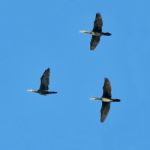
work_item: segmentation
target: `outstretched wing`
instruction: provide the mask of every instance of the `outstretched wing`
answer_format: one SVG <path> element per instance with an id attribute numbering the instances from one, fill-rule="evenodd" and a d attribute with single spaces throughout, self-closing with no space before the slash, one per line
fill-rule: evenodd
<path id="1" fill-rule="evenodd" d="M 101 33 L 102 31 L 102 27 L 103 23 L 101 14 L 100 13 L 96 13 L 95 21 L 94 22 L 94 26 L 92 31 L 96 33 Z M 90 44 L 90 50 L 94 50 L 98 44 L 100 40 L 100 36 L 96 36 L 92 35 L 92 38 Z"/>
<path id="2" fill-rule="evenodd" d="M 92 35 L 92 38 L 90 44 L 90 50 L 94 50 L 98 44 L 100 40 L 100 36 L 96 36 Z"/>
<path id="3" fill-rule="evenodd" d="M 41 83 L 39 91 L 40 90 L 48 90 L 49 80 L 50 69 L 49 68 L 45 70 L 41 78 Z"/>
<path id="4" fill-rule="evenodd" d="M 110 102 L 102 102 L 101 113 L 100 121 L 103 122 L 104 122 L 104 121 L 106 118 L 109 112 L 110 108 Z"/>
<path id="5" fill-rule="evenodd" d="M 108 78 L 105 78 L 104 81 L 103 89 L 103 93 L 102 97 L 107 98 L 111 98 L 111 86 L 110 82 Z"/>
<path id="6" fill-rule="evenodd" d="M 102 28 L 103 24 L 102 17 L 100 13 L 96 13 L 96 15 L 94 23 L 93 32 L 97 32 L 100 33 L 102 32 Z"/>

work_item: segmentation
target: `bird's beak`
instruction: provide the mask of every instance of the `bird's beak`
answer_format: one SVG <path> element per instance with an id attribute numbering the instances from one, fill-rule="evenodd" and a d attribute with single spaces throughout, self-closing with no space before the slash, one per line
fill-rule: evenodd
<path id="1" fill-rule="evenodd" d="M 90 34 L 90 32 L 86 30 L 80 30 L 80 33 L 86 34 Z"/>
<path id="2" fill-rule="evenodd" d="M 33 92 L 33 90 L 32 89 L 28 89 L 25 91 L 29 92 Z"/>
<path id="3" fill-rule="evenodd" d="M 78 32 L 82 33 L 85 33 L 85 30 L 81 30 Z"/>
<path id="4" fill-rule="evenodd" d="M 97 97 L 93 96 L 89 98 L 91 99 L 90 100 L 94 101 L 97 100 L 98 102 L 99 99 Z"/>

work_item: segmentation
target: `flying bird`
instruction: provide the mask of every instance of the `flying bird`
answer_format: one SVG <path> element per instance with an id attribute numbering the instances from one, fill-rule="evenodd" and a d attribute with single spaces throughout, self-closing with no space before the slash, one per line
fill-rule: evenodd
<path id="1" fill-rule="evenodd" d="M 27 91 L 35 93 L 38 93 L 42 95 L 52 94 L 56 94 L 58 92 L 52 91 L 48 91 L 49 89 L 48 85 L 49 87 L 49 79 L 50 69 L 48 69 L 50 68 L 46 69 L 41 77 L 41 81 L 40 88 L 37 90 L 30 89 L 28 90 Z"/>
<path id="2" fill-rule="evenodd" d="M 100 13 L 96 13 L 95 21 L 94 22 L 94 26 L 92 31 L 82 30 L 80 30 L 81 33 L 88 34 L 92 35 L 92 38 L 90 44 L 90 50 L 94 50 L 97 46 L 100 41 L 101 36 L 109 36 L 112 34 L 108 32 L 103 32 L 102 30 L 103 22 L 102 17 Z"/>
<path id="3" fill-rule="evenodd" d="M 120 99 L 113 99 L 112 97 L 111 90 L 111 86 L 110 82 L 108 78 L 105 78 L 104 81 L 103 89 L 103 93 L 102 97 L 91 97 L 92 100 L 101 100 L 102 102 L 101 110 L 100 121 L 103 122 L 104 122 L 104 121 L 106 118 L 109 112 L 110 108 L 110 103 L 113 102 L 120 102 Z"/>

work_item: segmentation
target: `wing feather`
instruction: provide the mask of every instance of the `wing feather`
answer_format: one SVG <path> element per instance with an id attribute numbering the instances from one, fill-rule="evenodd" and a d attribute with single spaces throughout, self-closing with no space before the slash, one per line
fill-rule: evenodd
<path id="1" fill-rule="evenodd" d="M 110 108 L 110 102 L 102 102 L 101 113 L 100 121 L 103 122 L 104 122 L 104 121 L 106 118 L 109 112 Z"/>
<path id="2" fill-rule="evenodd" d="M 46 69 L 41 77 L 41 83 L 39 91 L 40 90 L 48 90 L 49 80 L 50 69 L 48 69 L 50 68 Z"/>
<path id="3" fill-rule="evenodd" d="M 111 86 L 110 82 L 108 78 L 106 78 L 104 79 L 103 92 L 103 96 L 101 97 L 107 98 L 111 98 Z"/>
<path id="4" fill-rule="evenodd" d="M 92 31 L 98 33 L 100 33 L 101 35 L 103 22 L 102 19 L 102 17 L 100 13 L 96 13 L 95 21 L 94 22 L 94 26 Z M 100 36 L 96 36 L 92 35 L 92 38 L 90 44 L 90 50 L 94 50 L 97 46 L 100 41 Z"/>
<path id="5" fill-rule="evenodd" d="M 96 15 L 94 23 L 93 32 L 96 32 L 101 33 L 102 31 L 103 22 L 102 17 L 100 13 L 96 13 Z"/>
<path id="6" fill-rule="evenodd" d="M 96 36 L 92 35 L 92 38 L 90 44 L 90 50 L 94 50 L 97 46 L 100 40 L 100 36 Z"/>

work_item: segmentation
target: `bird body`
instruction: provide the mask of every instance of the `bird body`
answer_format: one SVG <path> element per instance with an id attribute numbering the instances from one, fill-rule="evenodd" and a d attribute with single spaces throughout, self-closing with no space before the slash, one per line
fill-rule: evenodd
<path id="1" fill-rule="evenodd" d="M 42 95 L 52 94 L 56 94 L 58 93 L 54 91 L 42 90 L 44 91 L 39 90 L 39 91 L 36 92 Z"/>
<path id="2" fill-rule="evenodd" d="M 111 99 L 102 97 L 101 100 L 103 102 L 112 102 L 112 100 Z"/>
<path id="3" fill-rule="evenodd" d="M 96 101 L 94 100 L 105 102 L 120 102 L 120 100 L 118 99 L 113 99 L 101 97 L 93 97 L 95 96 L 91 97 L 90 99 Z"/>
<path id="4" fill-rule="evenodd" d="M 102 101 L 102 103 L 100 119 L 101 123 L 102 121 L 103 123 L 106 118 L 109 112 L 110 108 L 110 103 L 113 102 L 120 102 L 120 99 L 114 99 L 110 97 L 112 97 L 111 92 L 111 86 L 110 82 L 108 78 L 105 78 L 104 81 L 103 89 L 103 93 L 102 97 L 91 97 L 92 100 Z"/>
<path id="5" fill-rule="evenodd" d="M 94 22 L 94 26 L 92 31 L 82 30 L 80 32 L 85 34 L 89 34 L 93 36 L 92 37 L 90 44 L 90 50 L 95 50 L 95 49 L 100 41 L 101 36 L 109 36 L 112 34 L 108 32 L 102 32 L 102 30 L 103 22 L 102 17 L 100 13 L 96 13 L 95 21 Z"/>
<path id="6" fill-rule="evenodd" d="M 41 77 L 41 81 L 40 88 L 37 90 L 30 89 L 26 91 L 29 91 L 27 92 L 39 93 L 41 95 L 54 94 L 58 93 L 54 91 L 48 91 L 49 87 L 48 88 L 49 84 L 49 79 L 50 69 L 48 69 L 50 68 L 46 69 Z"/>

